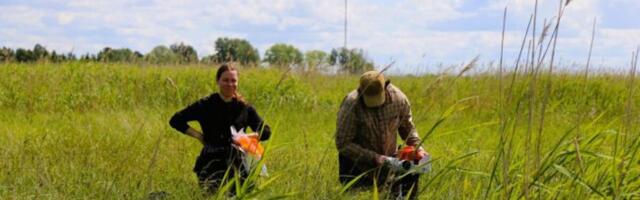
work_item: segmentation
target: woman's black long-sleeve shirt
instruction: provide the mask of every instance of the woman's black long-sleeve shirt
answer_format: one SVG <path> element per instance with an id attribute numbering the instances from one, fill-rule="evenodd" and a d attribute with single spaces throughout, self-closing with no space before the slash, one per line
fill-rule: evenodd
<path id="1" fill-rule="evenodd" d="M 214 93 L 195 102 L 184 109 L 174 114 L 170 121 L 170 125 L 177 130 L 183 133 L 189 128 L 188 121 L 198 121 L 201 126 L 203 134 L 203 138 L 206 145 L 221 146 L 227 146 L 231 144 L 231 135 L 230 126 L 234 126 L 238 130 L 249 127 L 260 135 L 260 140 L 268 140 L 271 134 L 270 127 L 266 125 L 253 107 L 235 99 L 229 102 L 225 102 L 221 97 L 219 93 Z"/>

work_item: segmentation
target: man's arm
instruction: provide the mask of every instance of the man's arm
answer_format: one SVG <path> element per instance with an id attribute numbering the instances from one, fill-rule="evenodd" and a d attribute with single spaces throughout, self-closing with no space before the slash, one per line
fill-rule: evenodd
<path id="1" fill-rule="evenodd" d="M 401 137 L 407 145 L 417 147 L 417 153 L 422 155 L 419 157 L 423 157 L 429 154 L 422 148 L 421 141 L 414 124 L 412 120 L 412 115 L 410 103 L 406 97 L 404 98 L 405 105 L 401 115 L 398 131 Z"/>
<path id="2" fill-rule="evenodd" d="M 412 114 L 409 101 L 408 101 L 405 96 L 404 103 L 404 107 L 401 112 L 400 121 L 398 129 L 398 131 L 401 137 L 401 139 L 403 139 L 407 145 L 414 146 L 419 145 L 421 140 L 418 135 L 416 130 L 415 125 L 412 120 Z"/>

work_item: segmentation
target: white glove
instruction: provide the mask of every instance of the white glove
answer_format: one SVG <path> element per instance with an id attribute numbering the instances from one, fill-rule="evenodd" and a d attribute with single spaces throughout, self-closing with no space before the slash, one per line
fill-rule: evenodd
<path id="1" fill-rule="evenodd" d="M 406 162 L 394 157 L 384 156 L 384 165 L 388 167 L 390 169 L 396 172 L 400 173 L 404 173 L 411 169 L 412 165 L 410 162 Z"/>
<path id="2" fill-rule="evenodd" d="M 424 174 L 425 174 L 431 171 L 431 156 L 430 154 L 426 154 L 419 162 L 418 165 L 415 165 L 415 173 Z"/>

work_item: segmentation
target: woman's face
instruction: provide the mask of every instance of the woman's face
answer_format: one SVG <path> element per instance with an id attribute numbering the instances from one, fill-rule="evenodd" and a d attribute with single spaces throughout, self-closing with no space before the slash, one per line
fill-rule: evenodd
<path id="1" fill-rule="evenodd" d="M 229 97 L 233 97 L 235 94 L 237 90 L 238 82 L 238 74 L 236 70 L 228 70 L 230 71 L 223 72 L 220 78 L 217 82 L 220 93 L 224 96 L 228 98 Z"/>

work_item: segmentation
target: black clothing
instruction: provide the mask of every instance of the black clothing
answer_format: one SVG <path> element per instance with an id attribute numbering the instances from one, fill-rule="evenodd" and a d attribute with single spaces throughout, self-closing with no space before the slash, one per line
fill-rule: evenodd
<path id="1" fill-rule="evenodd" d="M 199 179 L 201 184 L 205 184 L 209 189 L 214 190 L 220 185 L 225 173 L 230 166 L 232 166 L 241 172 L 240 177 L 246 178 L 248 169 L 242 168 L 242 153 L 232 147 L 232 137 L 230 127 L 233 126 L 238 130 L 249 127 L 260 135 L 260 140 L 265 140 L 269 139 L 271 132 L 269 126 L 265 124 L 253 107 L 235 99 L 229 102 L 225 102 L 218 93 L 214 93 L 195 102 L 184 109 L 174 114 L 170 120 L 170 125 L 177 130 L 183 133 L 189 128 L 188 121 L 198 121 L 202 129 L 203 137 L 205 145 L 197 159 L 193 169 Z M 234 174 L 234 170 L 229 170 L 228 177 L 232 178 Z"/>
<path id="2" fill-rule="evenodd" d="M 218 93 L 214 93 L 195 102 L 184 109 L 174 114 L 170 121 L 170 125 L 177 130 L 183 133 L 189 128 L 187 121 L 197 121 L 200 123 L 205 143 L 216 146 L 221 145 L 227 145 L 231 144 L 231 137 L 230 126 L 233 125 L 237 130 L 248 127 L 255 131 L 260 133 L 260 140 L 267 140 L 270 136 L 271 132 L 269 126 L 264 126 L 263 121 L 252 106 L 243 103 L 235 99 L 230 102 L 225 102 Z"/>
<path id="3" fill-rule="evenodd" d="M 250 169 L 245 169 L 242 163 L 242 152 L 239 151 L 231 147 L 217 147 L 209 145 L 205 145 L 197 159 L 194 169 L 193 169 L 197 176 L 200 187 L 204 189 L 208 192 L 212 193 L 226 182 L 234 178 L 236 173 L 239 172 L 238 176 L 240 183 L 243 183 L 245 178 L 248 177 L 248 173 Z M 230 192 L 234 193 L 235 187 L 232 187 Z M 226 180 L 222 180 L 225 178 L 225 173 L 227 173 Z M 234 168 L 229 169 L 230 165 Z"/>
<path id="4" fill-rule="evenodd" d="M 410 199 L 412 200 L 417 199 L 419 192 L 419 184 L 420 174 L 409 174 L 398 180 L 390 181 L 387 179 L 400 175 L 396 174 L 386 167 L 362 167 L 355 164 L 357 162 L 339 154 L 338 156 L 339 160 L 339 180 L 342 185 L 346 185 L 362 174 L 366 174 L 353 183 L 349 189 L 360 189 L 360 188 L 368 190 L 373 186 L 375 180 L 378 185 L 378 187 L 384 190 L 388 190 L 390 196 L 394 197 L 389 199 L 396 199 L 395 197 L 403 197 L 399 199 Z M 410 194 L 409 198 L 405 197 Z"/>
<path id="5" fill-rule="evenodd" d="M 389 181 L 389 178 L 399 176 L 386 167 L 381 167 L 371 168 L 367 170 L 360 168 L 353 164 L 353 161 L 343 156 L 339 156 L 339 173 L 340 171 L 339 180 L 342 185 L 346 185 L 362 174 L 366 174 L 353 182 L 349 190 L 358 189 L 370 190 L 374 184 L 374 178 L 380 190 L 387 190 L 389 196 L 385 199 L 408 199 L 412 200 L 417 199 L 420 188 L 418 183 L 420 182 L 420 174 L 409 174 L 398 180 L 393 181 Z M 403 198 L 396 198 L 401 197 Z"/>

